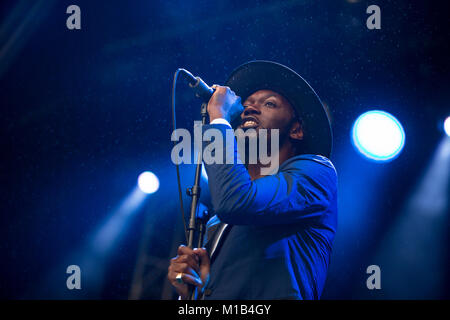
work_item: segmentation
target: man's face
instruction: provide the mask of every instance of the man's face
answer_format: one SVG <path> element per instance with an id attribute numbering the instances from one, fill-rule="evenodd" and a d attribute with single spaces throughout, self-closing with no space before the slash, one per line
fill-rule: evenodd
<path id="1" fill-rule="evenodd" d="M 276 92 L 269 90 L 259 90 L 248 97 L 243 104 L 244 108 L 245 108 L 241 115 L 241 124 L 237 127 L 244 130 L 252 128 L 258 131 L 260 129 L 280 129 L 280 138 L 281 140 L 286 137 L 289 133 L 290 128 L 295 115 L 293 108 L 285 98 Z"/>

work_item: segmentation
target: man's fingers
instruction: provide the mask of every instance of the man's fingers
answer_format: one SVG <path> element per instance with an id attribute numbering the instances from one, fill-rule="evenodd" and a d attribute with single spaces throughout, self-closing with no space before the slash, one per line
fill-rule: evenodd
<path id="1" fill-rule="evenodd" d="M 189 284 L 200 287 L 204 285 L 200 279 L 201 278 L 197 278 L 185 273 L 183 273 L 181 277 L 181 278 L 185 284 Z"/>
<path id="2" fill-rule="evenodd" d="M 176 280 L 177 275 L 181 273 L 192 278 L 197 279 L 198 280 L 196 281 L 201 283 L 201 279 L 199 274 L 193 269 L 189 267 L 186 263 L 178 263 L 174 264 L 171 264 L 169 267 L 168 277 L 170 281 L 178 283 Z"/>
<path id="3" fill-rule="evenodd" d="M 174 264 L 181 263 L 185 263 L 198 272 L 199 272 L 199 257 L 193 253 L 192 255 L 183 255 L 172 258 L 172 263 Z"/>
<path id="4" fill-rule="evenodd" d="M 199 257 L 200 261 L 200 266 L 207 265 L 205 264 L 209 265 L 210 264 L 210 260 L 209 255 L 205 248 L 197 248 L 193 250 L 195 254 Z"/>
<path id="5" fill-rule="evenodd" d="M 188 285 L 192 285 L 200 288 L 203 287 L 206 281 L 204 276 L 202 281 L 201 271 L 199 263 L 201 258 L 190 248 L 182 245 L 177 249 L 178 255 L 172 259 L 168 268 L 168 272 L 167 276 L 170 282 L 174 287 L 178 293 L 183 299 L 187 299 L 189 294 Z M 182 283 L 176 278 L 179 274 L 181 277 Z"/>
<path id="6" fill-rule="evenodd" d="M 186 263 L 174 263 L 170 265 L 168 269 L 169 272 L 178 273 L 186 273 L 191 275 L 200 279 L 199 270 L 197 270 L 197 271 L 192 268 Z"/>
<path id="7" fill-rule="evenodd" d="M 202 286 L 203 284 L 199 275 L 193 270 L 192 269 L 188 270 L 181 268 L 182 269 L 173 268 L 169 270 L 168 275 L 168 279 L 170 280 L 173 285 L 181 285 L 184 283 L 190 284 L 198 286 Z M 177 279 L 177 275 L 181 274 L 181 278 L 183 281 L 183 283 L 179 283 Z"/>
<path id="8" fill-rule="evenodd" d="M 212 88 L 216 90 L 214 91 L 217 92 L 222 93 L 220 94 L 226 93 L 227 89 L 228 90 L 230 89 L 227 87 L 222 86 L 218 85 L 214 85 L 216 84 L 212 85 Z"/>
<path id="9" fill-rule="evenodd" d="M 198 260 L 192 249 L 186 246 L 182 245 L 180 245 L 177 251 L 178 256 L 186 255 L 191 256 L 195 259 Z"/>
<path id="10" fill-rule="evenodd" d="M 196 253 L 199 257 L 200 261 L 200 271 L 201 279 L 206 286 L 209 281 L 210 277 L 210 260 L 208 252 L 204 248 L 200 248 L 198 249 L 194 249 L 195 255 Z"/>
<path id="11" fill-rule="evenodd" d="M 178 248 L 177 253 L 178 255 L 191 254 L 193 253 L 193 250 L 190 248 L 184 245 L 180 245 Z"/>

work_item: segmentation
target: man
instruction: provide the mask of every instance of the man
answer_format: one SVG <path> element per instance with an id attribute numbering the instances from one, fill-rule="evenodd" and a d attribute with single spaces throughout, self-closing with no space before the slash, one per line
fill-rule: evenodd
<path id="1" fill-rule="evenodd" d="M 178 256 L 172 259 L 168 271 L 168 278 L 182 299 L 188 299 L 188 284 L 197 287 L 200 299 L 319 299 L 324 285 L 337 223 L 337 181 L 336 172 L 330 160 L 332 140 L 328 118 L 320 100 L 311 87 L 296 73 L 283 65 L 266 61 L 253 61 L 238 67 L 226 82 L 226 87 L 214 86 L 215 92 L 207 105 L 210 122 L 204 129 L 215 128 L 223 133 L 231 127 L 233 114 L 242 109 L 240 101 L 244 101 L 239 123 L 233 126 L 246 130 L 253 128 L 259 133 L 261 129 L 279 129 L 279 169 L 273 175 L 261 176 L 261 170 L 264 165 L 259 162 L 255 164 L 205 164 L 215 214 L 207 224 L 207 240 L 205 248 L 190 249 L 184 246 L 179 247 Z M 237 154 L 235 143 L 231 148 Z"/>

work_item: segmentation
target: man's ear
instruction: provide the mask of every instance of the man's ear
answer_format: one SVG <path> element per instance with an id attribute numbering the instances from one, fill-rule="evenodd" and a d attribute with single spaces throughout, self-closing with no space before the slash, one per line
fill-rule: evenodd
<path id="1" fill-rule="evenodd" d="M 289 133 L 290 138 L 297 140 L 303 140 L 304 135 L 302 127 L 299 121 L 295 121 L 292 125 L 290 131 L 290 135 Z"/>

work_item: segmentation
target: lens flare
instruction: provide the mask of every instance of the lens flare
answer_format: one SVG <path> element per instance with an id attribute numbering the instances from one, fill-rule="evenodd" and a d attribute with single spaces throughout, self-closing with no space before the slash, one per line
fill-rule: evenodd
<path id="1" fill-rule="evenodd" d="M 405 134 L 402 126 L 398 120 L 393 116 L 386 112 L 378 110 L 373 110 L 365 113 L 358 117 L 353 126 L 352 133 L 352 141 L 357 150 L 366 157 L 372 160 L 379 161 L 390 161 L 397 157 L 404 147 L 405 139 Z"/>
<path id="2" fill-rule="evenodd" d="M 450 115 L 449 118 L 448 116 L 444 122 L 444 130 L 446 134 L 446 135 L 450 137 Z"/>
<path id="3" fill-rule="evenodd" d="M 151 194 L 155 192 L 159 189 L 159 180 L 155 174 L 149 171 L 148 171 L 141 173 L 138 178 L 138 185 L 141 191 L 147 194 Z"/>

